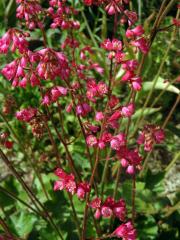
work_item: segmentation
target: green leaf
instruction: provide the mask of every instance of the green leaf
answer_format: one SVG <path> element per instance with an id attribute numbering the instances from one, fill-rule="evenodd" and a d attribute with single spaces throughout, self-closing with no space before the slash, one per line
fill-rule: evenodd
<path id="1" fill-rule="evenodd" d="M 164 187 L 163 182 L 165 176 L 165 172 L 160 172 L 156 174 L 152 174 L 152 172 L 150 171 L 148 171 L 146 177 L 146 188 L 150 189 L 154 192 L 161 193 L 164 191 Z"/>
<path id="2" fill-rule="evenodd" d="M 164 82 L 164 79 L 160 78 L 162 77 L 159 77 L 156 84 L 155 85 L 154 89 L 159 90 L 165 90 L 173 93 L 178 94 L 180 93 L 180 90 L 176 87 L 174 85 L 167 83 L 169 82 Z M 146 91 L 147 91 L 151 90 L 154 84 L 154 82 L 146 81 L 148 82 L 144 82 L 143 86 L 143 90 Z"/>
<path id="3" fill-rule="evenodd" d="M 157 224 L 155 220 L 152 216 L 147 216 L 149 217 L 141 217 L 143 218 L 139 220 L 138 223 L 137 229 L 138 233 L 138 239 L 141 240 L 149 240 L 153 239 L 155 240 L 157 236 L 158 232 L 158 228 Z"/>
<path id="4" fill-rule="evenodd" d="M 34 224 L 35 223 L 37 219 L 35 215 L 25 212 L 19 212 L 21 213 L 17 213 L 10 216 L 10 218 L 17 233 L 20 237 L 25 237 L 32 231 Z"/>
<path id="5" fill-rule="evenodd" d="M 143 111 L 143 115 L 142 113 L 142 109 L 138 109 L 132 117 L 132 119 L 135 119 L 140 118 L 138 117 L 142 114 L 142 116 L 150 115 L 154 113 L 159 111 L 161 108 L 145 108 L 144 113 Z"/>
<path id="6" fill-rule="evenodd" d="M 132 203 L 132 180 L 129 180 L 125 181 L 122 185 L 122 195 L 128 205 L 131 205 Z"/>

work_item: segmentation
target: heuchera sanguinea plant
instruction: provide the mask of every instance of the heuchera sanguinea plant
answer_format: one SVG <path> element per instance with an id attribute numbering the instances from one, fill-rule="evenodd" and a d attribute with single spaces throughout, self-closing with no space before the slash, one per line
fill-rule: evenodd
<path id="1" fill-rule="evenodd" d="M 92 46 L 78 41 L 77 34 L 81 26 L 75 4 L 65 0 L 48 0 L 49 8 L 43 8 L 38 0 L 16 0 L 17 5 L 16 16 L 21 21 L 22 29 L 12 28 L 5 33 L 0 40 L 0 54 L 16 53 L 13 61 L 2 67 L 1 73 L 15 88 L 23 88 L 25 92 L 27 87 L 38 88 L 41 94 L 38 106 L 29 106 L 23 109 L 17 109 L 14 117 L 30 126 L 35 137 L 42 138 L 44 131 L 48 132 L 54 152 L 58 155 L 51 131 L 48 127 L 48 122 L 52 121 L 55 133 L 65 150 L 69 168 L 65 167 L 64 163 L 58 160 L 55 172 L 57 179 L 54 184 L 54 191 L 65 191 L 68 195 L 71 202 L 73 195 L 77 195 L 80 204 L 84 204 L 84 218 L 80 217 L 79 238 L 85 240 L 89 219 L 96 222 L 95 229 L 100 239 L 117 237 L 126 240 L 135 240 L 137 235 L 135 228 L 135 208 L 132 203 L 132 217 L 128 213 L 123 195 L 119 200 L 116 195 L 105 197 L 100 190 L 100 180 L 101 176 L 97 176 L 97 170 L 102 154 L 107 154 L 106 161 L 110 161 L 106 150 L 113 152 L 113 161 L 119 163 L 125 173 L 130 176 L 135 185 L 136 176 L 142 168 L 143 156 L 143 149 L 148 152 L 153 150 L 154 145 L 163 142 L 165 137 L 163 129 L 159 126 L 148 124 L 139 132 L 139 136 L 135 135 L 133 139 L 129 137 L 129 129 L 133 115 L 136 113 L 136 93 L 141 91 L 143 83 L 141 72 L 144 58 L 148 55 L 154 36 L 147 36 L 142 25 L 138 25 L 138 14 L 129 8 L 130 0 L 85 0 L 81 2 L 82 6 L 95 7 L 104 9 L 108 17 L 114 18 L 114 29 L 112 29 L 112 36 L 99 42 L 99 51 Z M 57 105 L 62 117 L 61 101 L 62 97 L 66 100 L 65 115 L 74 114 L 81 132 L 80 136 L 84 143 L 86 159 L 89 163 L 91 171 L 85 178 L 83 172 L 78 170 L 73 157 L 74 153 L 69 151 L 69 137 L 57 128 L 53 120 L 53 108 Z M 46 27 L 44 23 L 47 18 L 50 23 L 49 28 L 56 30 L 65 31 L 67 36 L 57 49 L 48 46 L 46 35 Z M 102 218 L 110 218 L 109 225 L 116 217 L 120 223 L 118 228 L 100 234 L 97 226 Z M 32 32 L 40 29 L 43 40 L 43 48 L 36 50 L 30 50 L 29 43 Z M 105 68 L 95 61 L 93 57 L 101 52 L 106 56 L 106 64 L 109 71 L 109 78 L 105 77 Z M 0 142 L 5 148 L 13 148 L 13 144 L 8 133 L 1 133 Z M 124 85 L 128 85 L 129 95 L 122 100 L 113 90 Z M 126 31 L 123 37 L 118 35 L 116 30 L 120 27 Z M 122 72 L 121 80 L 117 81 L 116 77 L 120 68 Z M 179 20 L 174 19 L 173 24 L 179 27 Z M 5 114 L 10 113 L 7 106 Z M 127 127 L 121 128 L 122 124 Z M 77 210 L 75 205 L 73 211 Z"/>

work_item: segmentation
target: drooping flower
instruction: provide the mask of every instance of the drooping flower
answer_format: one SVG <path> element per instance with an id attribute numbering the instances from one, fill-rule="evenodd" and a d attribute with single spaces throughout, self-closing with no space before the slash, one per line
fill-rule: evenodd
<path id="1" fill-rule="evenodd" d="M 21 54 L 25 52 L 27 52 L 28 48 L 28 41 L 25 39 L 30 35 L 27 33 L 25 33 L 17 29 L 11 28 L 13 29 L 9 29 L 0 40 L 0 54 L 7 54 L 9 49 L 10 48 L 12 52 L 15 52 L 17 48 Z"/>
<path id="2" fill-rule="evenodd" d="M 115 236 L 119 238 L 122 238 L 122 240 L 135 240 L 136 238 L 136 230 L 131 222 L 130 221 L 124 224 L 122 224 L 117 228 L 116 228 L 112 235 L 113 236 Z"/>

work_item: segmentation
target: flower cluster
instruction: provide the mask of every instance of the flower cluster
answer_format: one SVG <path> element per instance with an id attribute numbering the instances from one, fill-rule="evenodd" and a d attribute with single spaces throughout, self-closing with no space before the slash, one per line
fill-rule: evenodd
<path id="1" fill-rule="evenodd" d="M 37 27 L 41 28 L 43 27 L 43 23 L 40 19 L 39 16 L 43 14 L 43 10 L 38 0 L 16 0 L 16 3 L 19 4 L 16 11 L 16 17 L 20 19 L 25 19 L 26 23 L 26 26 L 31 30 L 32 30 Z"/>
<path id="2" fill-rule="evenodd" d="M 108 93 L 108 89 L 107 85 L 103 82 L 101 81 L 97 84 L 95 80 L 93 79 L 88 79 L 87 83 L 86 87 L 87 85 L 87 90 L 86 95 L 89 100 L 93 102 L 96 102 L 96 98 L 98 97 L 102 97 L 106 94 Z"/>
<path id="3" fill-rule="evenodd" d="M 90 192 L 90 186 L 88 183 L 84 182 L 76 183 L 74 175 L 71 173 L 72 174 L 68 174 L 63 170 L 59 168 L 57 168 L 55 172 L 55 175 L 58 176 L 59 180 L 55 181 L 54 186 L 54 191 L 62 190 L 64 189 L 68 192 L 72 194 L 72 195 L 77 194 L 77 197 L 80 199 L 84 199 L 86 194 L 86 193 Z"/>
<path id="4" fill-rule="evenodd" d="M 27 33 L 25 33 L 17 29 L 11 28 L 13 29 L 9 29 L 0 40 L 0 54 L 7 54 L 10 47 L 11 52 L 15 52 L 18 49 L 21 54 L 26 52 L 28 48 L 28 43 L 26 39 L 26 37 L 29 37 L 29 34 Z"/>
<path id="5" fill-rule="evenodd" d="M 91 201 L 89 205 L 91 208 L 96 210 L 94 215 L 96 219 L 99 219 L 101 216 L 105 218 L 109 218 L 112 216 L 117 217 L 119 220 L 124 222 L 126 217 L 126 205 L 124 200 L 122 199 L 116 201 L 111 197 L 107 197 L 105 201 L 103 203 L 101 199 L 97 197 Z"/>
<path id="6" fill-rule="evenodd" d="M 40 86 L 40 78 L 46 80 L 51 79 L 49 80 L 54 80 L 58 75 L 62 79 L 67 79 L 69 75 L 70 70 L 68 64 L 67 58 L 66 57 L 63 53 L 54 51 L 54 50 L 49 48 L 45 48 L 34 53 L 26 49 L 26 52 L 23 57 L 18 58 L 13 61 L 5 66 L 1 71 L 2 74 L 10 81 L 12 81 L 12 85 L 15 87 L 17 86 L 22 87 L 26 87 L 27 83 L 29 82 L 32 87 L 36 86 Z"/>
<path id="7" fill-rule="evenodd" d="M 73 20 L 74 19 L 70 17 L 73 15 L 74 15 L 78 14 L 77 10 L 74 9 L 74 8 L 67 5 L 66 6 L 66 1 L 54 0 L 50 0 L 49 2 L 50 6 L 47 11 L 50 17 L 52 18 L 53 22 L 51 25 L 51 28 L 56 28 L 60 27 L 62 29 L 79 29 L 80 25 L 81 24 L 77 21 Z"/>

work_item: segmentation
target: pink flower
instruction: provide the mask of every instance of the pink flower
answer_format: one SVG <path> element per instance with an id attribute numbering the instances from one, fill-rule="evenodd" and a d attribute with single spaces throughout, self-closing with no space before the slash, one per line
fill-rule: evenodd
<path id="1" fill-rule="evenodd" d="M 95 219 L 99 219 L 101 216 L 101 210 L 99 209 L 97 209 L 94 215 Z"/>
<path id="2" fill-rule="evenodd" d="M 106 39 L 101 45 L 101 47 L 108 51 L 112 51 L 117 52 L 122 50 L 122 43 L 121 41 L 117 39 L 113 39 L 112 42 L 110 39 Z"/>
<path id="3" fill-rule="evenodd" d="M 135 240 L 136 238 L 136 231 L 131 222 L 126 222 L 128 223 L 122 224 L 117 228 L 116 229 L 113 233 L 113 236 L 115 236 L 119 238 L 122 238 L 124 240 Z"/>
<path id="4" fill-rule="evenodd" d="M 77 195 L 79 199 L 84 199 L 86 194 L 86 193 L 90 192 L 90 185 L 89 184 L 85 182 L 82 182 L 78 184 L 77 187 Z"/>
<path id="5" fill-rule="evenodd" d="M 15 77 L 17 69 L 17 62 L 15 59 L 14 61 L 6 65 L 1 71 L 1 72 L 4 76 L 5 77 L 10 81 L 11 80 Z"/>
<path id="6" fill-rule="evenodd" d="M 140 91 L 142 87 L 142 79 L 139 77 L 133 77 L 132 79 L 131 77 L 130 83 L 131 81 L 132 88 L 136 91 Z"/>
<path id="7" fill-rule="evenodd" d="M 132 78 L 134 77 L 134 72 L 130 71 L 128 71 L 123 75 L 122 80 L 123 81 L 128 81 Z"/>
<path id="8" fill-rule="evenodd" d="M 122 145 L 123 147 L 126 143 L 125 135 L 122 133 L 119 134 L 115 136 L 111 139 L 110 144 L 111 148 L 118 151 L 118 149 L 119 151 Z"/>
<path id="9" fill-rule="evenodd" d="M 149 50 L 149 46 L 148 42 L 145 38 L 141 37 L 143 38 L 140 38 L 136 40 L 131 42 L 132 45 L 138 48 L 139 48 L 139 49 L 142 53 L 147 54 Z"/>
<path id="10" fill-rule="evenodd" d="M 100 208 L 101 204 L 101 202 L 102 202 L 100 198 L 96 197 L 98 198 L 94 198 L 90 203 L 89 206 L 94 209 L 96 209 Z"/>
<path id="11" fill-rule="evenodd" d="M 93 135 L 89 135 L 86 139 L 86 141 L 88 145 L 88 146 L 93 147 L 97 145 L 98 143 L 98 142 L 97 138 Z"/>
<path id="12" fill-rule="evenodd" d="M 122 65 L 123 70 L 124 69 L 132 72 L 136 70 L 138 66 L 138 61 L 136 60 L 129 60 L 125 61 Z"/>
<path id="13" fill-rule="evenodd" d="M 108 218 L 112 216 L 113 215 L 118 218 L 122 221 L 124 221 L 126 217 L 126 205 L 124 200 L 122 199 L 116 202 L 115 201 L 112 197 L 108 196 L 105 200 L 103 204 L 100 198 L 96 198 L 90 202 L 89 206 L 94 209 L 96 210 L 95 213 L 95 218 L 99 219 L 102 216 L 106 218 Z"/>
<path id="14" fill-rule="evenodd" d="M 117 150 L 117 154 L 120 159 L 121 164 L 123 168 L 126 168 L 126 172 L 131 175 L 134 175 L 136 172 L 136 170 L 140 170 L 141 166 L 140 166 L 142 162 L 142 158 L 139 154 L 139 153 L 137 149 L 131 150 L 128 149 L 124 146 L 122 146 L 118 152 Z"/>
<path id="15" fill-rule="evenodd" d="M 180 20 L 179 19 L 175 19 L 174 17 L 173 22 L 173 23 L 176 27 L 180 27 Z"/>
<path id="16" fill-rule="evenodd" d="M 142 26 L 140 25 L 136 27 L 135 28 L 130 30 L 129 28 L 126 32 L 126 37 L 128 38 L 132 38 L 139 37 L 144 34 L 144 30 Z"/>
<path id="17" fill-rule="evenodd" d="M 37 112 L 37 110 L 38 109 L 34 108 L 28 107 L 30 108 L 22 109 L 22 110 L 17 112 L 16 114 L 16 118 L 21 121 L 29 122 L 32 118 L 36 116 Z"/>
<path id="18" fill-rule="evenodd" d="M 84 117 L 89 113 L 90 113 L 92 109 L 91 108 L 89 105 L 90 104 L 84 103 L 77 105 L 76 108 L 76 114 L 81 116 Z"/>
<path id="19" fill-rule="evenodd" d="M 133 103 L 131 103 L 126 106 L 122 107 L 121 112 L 122 116 L 125 117 L 130 117 L 134 114 L 135 108 Z"/>
<path id="20" fill-rule="evenodd" d="M 46 80 L 48 79 L 53 80 L 57 77 L 61 77 L 62 79 L 66 79 L 70 76 L 69 75 L 70 70 L 68 65 L 68 61 L 66 57 L 63 53 L 54 51 L 53 49 L 47 48 L 45 49 L 40 50 L 36 53 L 38 53 L 40 57 L 40 61 L 36 69 L 38 76 Z"/>
<path id="21" fill-rule="evenodd" d="M 107 85 L 103 82 L 99 82 L 97 85 L 97 90 L 99 95 L 102 96 L 105 94 L 107 94 L 108 90 L 108 89 Z"/>
<path id="22" fill-rule="evenodd" d="M 57 101 L 59 97 L 64 96 L 68 95 L 67 94 L 67 88 L 61 87 L 62 86 L 57 86 L 51 89 L 51 98 L 52 102 L 53 102 Z"/>
<path id="23" fill-rule="evenodd" d="M 104 115 L 103 112 L 96 112 L 96 116 L 95 117 L 96 121 L 102 121 L 104 119 Z"/>
<path id="24" fill-rule="evenodd" d="M 55 181 L 54 186 L 54 191 L 62 190 L 65 189 L 72 194 L 74 194 L 76 191 L 77 187 L 76 183 L 74 179 L 75 179 L 73 174 L 68 174 L 61 169 L 59 167 L 57 170 L 56 168 L 55 175 L 58 176 L 59 180 L 57 181 Z"/>
<path id="25" fill-rule="evenodd" d="M 102 206 L 101 211 L 101 213 L 103 217 L 108 218 L 112 216 L 112 212 L 113 213 L 111 208 L 107 206 Z"/>
<path id="26" fill-rule="evenodd" d="M 127 173 L 131 175 L 134 175 L 135 173 L 135 167 L 133 165 L 129 165 L 126 170 Z"/>
<path id="27" fill-rule="evenodd" d="M 125 221 L 126 215 L 126 205 L 124 199 L 120 199 L 120 200 L 114 203 L 113 210 L 114 215 L 122 221 Z"/>

